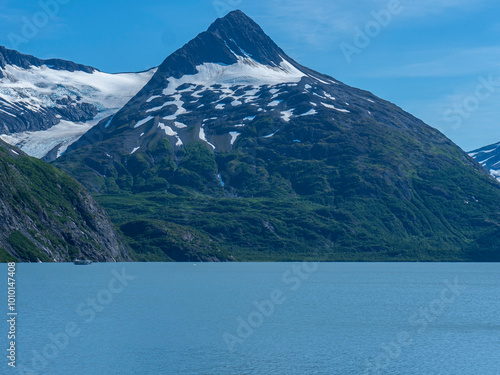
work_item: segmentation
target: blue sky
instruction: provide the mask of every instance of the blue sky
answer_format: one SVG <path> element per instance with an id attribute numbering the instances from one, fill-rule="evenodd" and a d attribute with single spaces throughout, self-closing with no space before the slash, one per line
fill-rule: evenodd
<path id="1" fill-rule="evenodd" d="M 251 17 L 292 57 L 304 65 L 330 75 L 350 85 L 365 89 L 400 106 L 440 130 L 466 151 L 500 141 L 500 9 L 500 2 L 493 0 L 336 0 L 192 0 L 186 1 L 154 0 L 144 1 L 118 0 L 0 0 L 0 44 L 41 58 L 58 57 L 90 65 L 107 72 L 138 71 L 160 64 L 164 58 L 205 29 L 218 17 L 236 8 L 241 9 Z"/>

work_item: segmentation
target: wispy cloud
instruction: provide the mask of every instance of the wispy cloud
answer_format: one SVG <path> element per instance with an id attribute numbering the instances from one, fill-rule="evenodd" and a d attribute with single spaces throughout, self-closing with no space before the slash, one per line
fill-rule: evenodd
<path id="1" fill-rule="evenodd" d="M 498 86 L 494 86 L 494 91 L 488 96 L 488 90 L 482 90 L 480 94 L 487 95 L 476 102 L 474 98 L 477 94 L 477 88 L 492 77 L 498 83 L 498 75 L 491 77 L 487 75 L 477 75 L 461 79 L 441 80 L 436 84 L 437 90 L 419 93 L 415 91 L 415 97 L 399 104 L 406 110 L 420 118 L 425 122 L 441 131 L 466 151 L 472 150 L 500 140 L 500 130 L 498 118 L 498 101 L 500 97 Z M 463 113 L 458 124 L 455 119 L 459 113 Z M 461 112 L 456 112 L 459 107 Z M 471 111 L 471 102 L 473 107 Z"/>
<path id="2" fill-rule="evenodd" d="M 464 10 L 476 8 L 489 1 L 487 0 L 477 0 L 473 1 L 467 0 L 421 0 L 419 1 L 407 0 L 400 1 L 405 9 L 405 16 L 409 18 L 440 14 L 451 9 Z"/>
<path id="3" fill-rule="evenodd" d="M 500 47 L 496 46 L 483 47 L 464 49 L 433 50 L 417 51 L 412 54 L 412 63 L 402 66 L 396 67 L 392 66 L 376 71 L 370 72 L 369 77 L 376 77 L 398 78 L 409 77 L 449 77 L 474 74 L 490 73 L 491 74 L 500 72 Z"/>
<path id="4" fill-rule="evenodd" d="M 316 48 L 327 48 L 328 44 L 339 40 L 354 33 L 355 27 L 361 27 L 371 19 L 373 11 L 377 12 L 387 8 L 390 0 L 361 0 L 357 1 L 347 0 L 330 1 L 320 0 L 270 0 L 262 9 L 262 18 L 272 19 L 276 26 L 288 32 L 294 38 L 299 38 Z M 410 0 L 399 0 L 404 11 L 397 15 L 398 19 L 404 20 L 413 19 L 418 22 L 422 17 L 437 16 L 452 9 L 462 12 L 469 12 L 478 9 L 494 0 L 422 0 L 418 1 Z"/>
<path id="5" fill-rule="evenodd" d="M 327 2 L 319 0 L 311 0 L 307 1 L 291 0 L 284 1 L 280 0 L 269 1 L 261 10 L 260 20 L 266 20 L 272 24 L 275 30 L 282 30 L 291 40 L 309 44 L 316 49 L 327 49 L 329 45 L 339 40 L 340 35 L 353 28 L 353 16 L 344 11 L 338 2 Z"/>

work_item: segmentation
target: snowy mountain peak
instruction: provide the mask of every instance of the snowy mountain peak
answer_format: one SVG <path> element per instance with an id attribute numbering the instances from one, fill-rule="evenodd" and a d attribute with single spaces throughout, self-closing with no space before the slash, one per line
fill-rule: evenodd
<path id="1" fill-rule="evenodd" d="M 286 55 L 258 25 L 241 11 L 230 12 L 226 17 L 218 19 L 211 25 L 207 31 L 203 32 L 171 55 L 160 65 L 156 74 L 144 91 L 149 91 L 165 85 L 170 77 L 178 79 L 186 75 L 194 75 L 199 73 L 198 68 L 204 64 L 215 64 L 226 66 L 240 63 L 265 65 L 272 67 L 279 67 L 284 60 L 297 67 L 300 66 Z"/>
<path id="2" fill-rule="evenodd" d="M 208 29 L 166 58 L 150 81 L 112 118 L 103 121 L 67 149 L 69 153 L 85 145 L 121 138 L 117 145 L 110 148 L 109 155 L 120 153 L 128 156 L 142 153 L 156 146 L 157 139 L 167 137 L 175 152 L 182 152 L 182 148 L 192 142 L 204 142 L 215 152 L 232 150 L 238 146 L 255 123 L 268 124 L 258 131 L 260 137 L 267 139 L 280 134 L 280 129 L 295 123 L 302 124 L 317 116 L 335 121 L 339 118 L 351 119 L 355 116 L 374 117 L 366 107 L 376 107 L 380 101 L 371 94 L 352 89 L 330 77 L 303 67 L 292 59 L 272 41 L 256 23 L 241 11 L 235 11 L 215 21 Z M 300 138 L 294 138 L 293 143 L 301 143 Z"/>
<path id="3" fill-rule="evenodd" d="M 235 54 L 242 57 L 248 57 L 262 64 L 272 66 L 279 65 L 285 55 L 284 51 L 275 44 L 270 37 L 266 35 L 262 28 L 249 17 L 242 12 L 238 10 L 230 13 L 226 16 L 215 21 L 208 30 L 208 33 L 212 33 L 223 40 L 227 47 Z"/>

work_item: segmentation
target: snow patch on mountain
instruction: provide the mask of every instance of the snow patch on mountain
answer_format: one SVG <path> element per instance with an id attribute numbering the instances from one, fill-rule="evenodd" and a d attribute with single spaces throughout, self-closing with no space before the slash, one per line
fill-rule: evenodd
<path id="1" fill-rule="evenodd" d="M 336 100 L 336 98 L 330 95 L 330 94 L 325 91 L 323 92 L 325 97 L 331 100 Z"/>
<path id="2" fill-rule="evenodd" d="M 7 114 L 8 115 L 9 115 L 13 117 L 17 117 L 15 115 L 8 112 L 4 110 L 0 109 L 0 111 Z"/>
<path id="3" fill-rule="evenodd" d="M 164 130 L 166 135 L 170 136 L 174 136 L 177 135 L 177 132 L 173 131 L 173 129 L 172 128 L 168 126 L 163 124 L 164 123 L 160 123 L 159 122 L 158 127 Z"/>
<path id="4" fill-rule="evenodd" d="M 148 117 L 137 122 L 134 126 L 134 128 L 137 128 L 145 124 L 150 121 L 150 120 L 154 118 L 152 116 L 148 116 Z"/>
<path id="5" fill-rule="evenodd" d="M 233 145 L 236 140 L 241 133 L 234 131 L 233 131 L 229 132 L 229 133 L 231 137 L 231 139 L 230 144 Z"/>
<path id="6" fill-rule="evenodd" d="M 321 83 L 328 85 L 329 83 L 322 80 L 317 77 L 312 75 L 307 75 L 311 78 Z"/>
<path id="7" fill-rule="evenodd" d="M 105 125 L 105 128 L 108 128 L 114 117 L 114 113 L 109 119 Z"/>
<path id="8" fill-rule="evenodd" d="M 300 115 L 299 114 L 299 118 L 301 116 L 307 116 L 314 115 L 318 113 L 315 109 L 311 109 L 311 110 L 307 112 Z"/>
<path id="9" fill-rule="evenodd" d="M 293 114 L 294 110 L 292 108 L 291 110 L 283 111 L 281 112 L 282 116 L 281 117 L 284 121 L 289 122 L 291 117 L 293 116 Z"/>
<path id="10" fill-rule="evenodd" d="M 214 149 L 217 148 L 214 145 L 209 142 L 208 141 L 206 138 L 205 132 L 203 128 L 200 128 L 199 135 L 200 140 L 202 140 L 206 142 L 208 144 Z"/>
<path id="11" fill-rule="evenodd" d="M 145 101 L 148 103 L 154 100 L 155 99 L 162 97 L 159 95 L 154 95 L 152 96 Z"/>
<path id="12" fill-rule="evenodd" d="M 273 137 L 278 131 L 275 132 L 264 136 L 261 138 L 267 138 L 265 139 Z"/>
<path id="13" fill-rule="evenodd" d="M 166 125 L 162 123 L 160 123 L 159 122 L 158 127 L 165 131 L 165 134 L 168 136 L 172 136 L 176 138 L 176 146 L 181 146 L 184 144 L 183 143 L 181 139 L 178 135 L 178 133 L 174 131 L 171 127 Z M 175 123 L 176 125 L 176 126 L 180 123 Z M 179 125 L 184 125 L 182 124 L 181 124 Z"/>
<path id="14" fill-rule="evenodd" d="M 172 121 L 176 120 L 178 116 L 189 113 L 184 107 L 184 103 L 181 99 L 181 94 L 176 94 L 171 97 L 175 100 L 172 102 L 166 102 L 162 107 L 162 108 L 169 105 L 173 105 L 177 106 L 177 109 L 175 113 L 169 116 L 164 117 L 165 120 L 169 120 Z M 160 109 L 154 109 L 156 111 Z M 150 113 L 150 110 L 146 111 Z"/>
<path id="15" fill-rule="evenodd" d="M 335 110 L 339 112 L 347 113 L 351 113 L 350 112 L 349 110 L 336 108 L 335 106 L 327 104 L 322 102 L 321 104 L 327 108 Z"/>

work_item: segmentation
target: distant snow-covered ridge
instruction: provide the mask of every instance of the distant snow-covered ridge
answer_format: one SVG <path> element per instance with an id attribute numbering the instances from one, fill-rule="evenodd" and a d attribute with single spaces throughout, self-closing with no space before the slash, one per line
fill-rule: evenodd
<path id="1" fill-rule="evenodd" d="M 477 160 L 482 166 L 488 170 L 490 174 L 494 177 L 500 182 L 500 142 L 495 144 L 478 149 L 473 151 L 468 154 Z"/>
<path id="2" fill-rule="evenodd" d="M 107 109 L 120 107 L 124 105 L 130 96 L 135 95 L 137 92 L 154 73 L 155 69 L 139 73 L 125 73 L 111 74 L 98 71 L 93 72 L 54 70 L 46 66 L 25 69 L 15 66 L 9 65 L 1 69 L 4 76 L 0 84 L 0 98 L 12 104 L 23 103 L 31 106 L 35 110 L 60 105 L 56 100 L 64 98 L 79 99 L 95 105 L 100 109 Z"/>
<path id="3" fill-rule="evenodd" d="M 1 139 L 20 148 L 30 155 L 41 158 L 54 149 L 54 157 L 60 155 L 72 143 L 102 119 L 112 115 L 125 105 L 150 79 L 156 71 L 156 67 L 145 72 L 109 74 L 96 70 L 90 72 L 78 70 L 72 71 L 58 69 L 45 65 L 26 68 L 14 65 L 6 65 L 0 68 L 0 124 Z"/>

